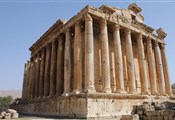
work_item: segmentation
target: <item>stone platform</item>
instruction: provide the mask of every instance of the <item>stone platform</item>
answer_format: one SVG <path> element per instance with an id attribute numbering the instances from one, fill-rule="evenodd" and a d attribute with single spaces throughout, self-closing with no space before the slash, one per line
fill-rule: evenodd
<path id="1" fill-rule="evenodd" d="M 128 95 L 120 94 L 108 94 L 101 93 L 97 94 L 78 94 L 80 95 L 73 94 L 69 96 L 65 96 L 48 98 L 41 98 L 29 100 L 24 100 L 24 99 L 19 101 L 18 105 L 15 105 L 11 106 L 18 110 L 20 112 L 19 113 L 32 115 L 45 116 L 50 116 L 60 118 L 110 118 L 118 118 L 122 115 L 130 115 L 133 109 L 134 104 L 135 105 L 140 105 L 144 102 L 158 102 L 160 103 L 166 101 L 170 101 L 170 97 L 166 96 L 159 96 L 137 95 L 132 95 L 126 94 Z"/>

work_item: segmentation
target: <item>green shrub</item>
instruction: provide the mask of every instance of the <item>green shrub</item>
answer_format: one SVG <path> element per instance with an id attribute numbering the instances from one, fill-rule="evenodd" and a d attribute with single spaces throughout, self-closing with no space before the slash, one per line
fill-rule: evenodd
<path id="1" fill-rule="evenodd" d="M 13 101 L 13 100 L 12 96 L 9 96 L 5 97 L 0 97 L 0 109 L 2 109 L 8 107 L 9 107 L 9 106 Z"/>

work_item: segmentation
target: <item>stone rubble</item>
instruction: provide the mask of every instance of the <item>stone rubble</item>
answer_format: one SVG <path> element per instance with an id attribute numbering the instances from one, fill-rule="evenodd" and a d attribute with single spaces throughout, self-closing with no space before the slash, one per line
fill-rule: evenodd
<path id="1" fill-rule="evenodd" d="M 142 105 L 138 106 L 133 106 L 133 108 L 132 115 L 130 116 L 137 115 L 139 116 L 139 119 L 128 119 L 129 120 L 175 120 L 175 103 L 169 102 L 160 103 L 152 102 L 153 103 L 144 102 Z M 122 120 L 127 120 L 127 119 L 123 119 L 123 118 L 122 116 Z"/>
<path id="2" fill-rule="evenodd" d="M 16 110 L 12 109 L 8 109 L 3 111 L 0 113 L 0 119 L 16 119 L 20 116 L 19 115 Z"/>

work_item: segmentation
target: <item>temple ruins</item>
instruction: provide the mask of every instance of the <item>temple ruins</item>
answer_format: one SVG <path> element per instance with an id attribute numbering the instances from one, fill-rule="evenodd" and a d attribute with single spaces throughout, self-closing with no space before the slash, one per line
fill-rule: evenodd
<path id="1" fill-rule="evenodd" d="M 157 29 L 155 35 L 153 28 L 144 24 L 144 16 L 140 13 L 142 10 L 137 4 L 133 3 L 126 9 L 122 9 L 105 5 L 98 8 L 88 5 L 69 20 L 65 21 L 60 19 L 47 31 L 30 47 L 31 57 L 29 61 L 25 64 L 22 97 L 18 104 L 18 111 L 25 114 L 38 115 L 54 116 L 62 118 L 76 118 L 111 117 L 116 117 L 125 114 L 131 114 L 134 105 L 139 105 L 146 101 L 155 101 L 160 102 L 167 101 L 171 101 L 172 96 L 172 92 L 165 49 L 165 40 L 166 34 L 162 28 Z"/>

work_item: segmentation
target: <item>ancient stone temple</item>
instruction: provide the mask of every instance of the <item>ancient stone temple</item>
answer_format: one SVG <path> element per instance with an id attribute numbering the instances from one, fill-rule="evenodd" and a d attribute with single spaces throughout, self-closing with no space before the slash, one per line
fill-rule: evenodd
<path id="1" fill-rule="evenodd" d="M 60 117 L 73 118 L 104 117 L 116 117 L 123 114 L 131 114 L 134 105 L 142 104 L 145 101 L 156 101 L 160 102 L 170 100 L 172 93 L 165 49 L 165 40 L 166 34 L 162 28 L 156 30 L 157 34 L 153 33 L 154 29 L 149 26 L 144 24 L 144 16 L 139 13 L 143 10 L 134 3 L 128 6 L 128 9 L 121 9 L 104 5 L 98 8 L 87 6 L 76 15 L 67 21 L 59 20 L 30 47 L 31 54 L 31 58 L 25 65 L 23 87 L 22 98 L 18 104 L 18 111 L 27 114 L 54 116 Z"/>

